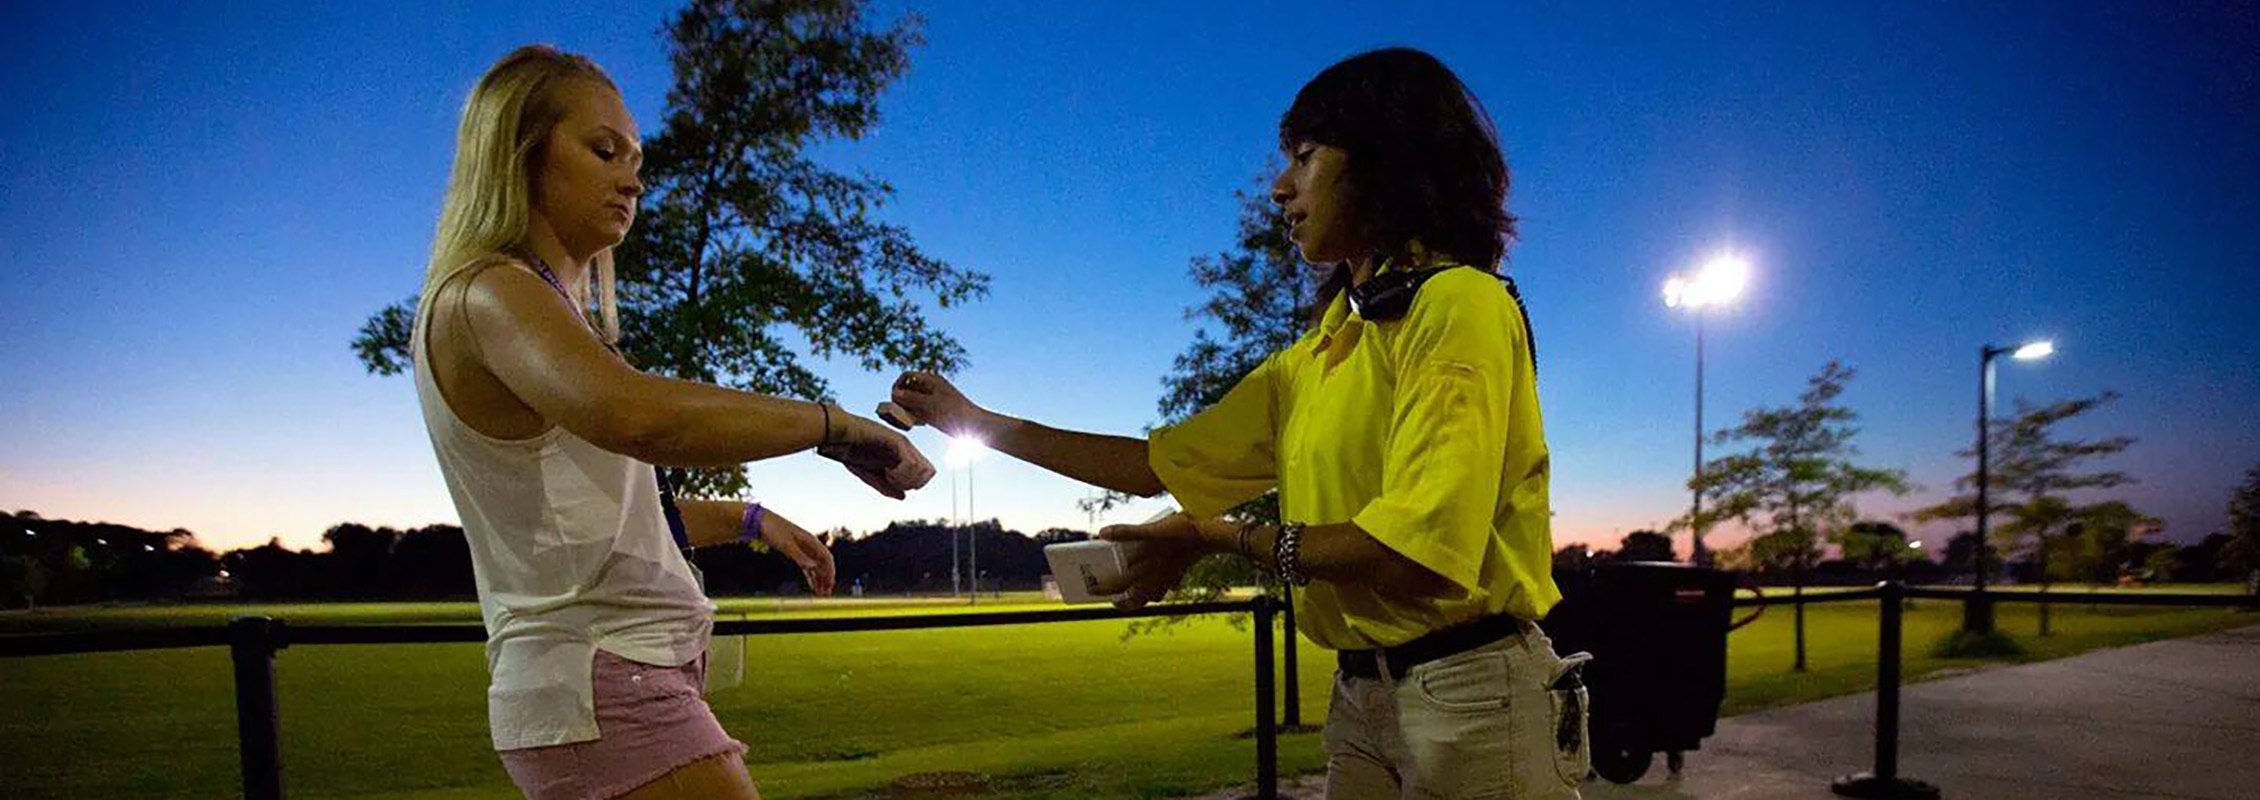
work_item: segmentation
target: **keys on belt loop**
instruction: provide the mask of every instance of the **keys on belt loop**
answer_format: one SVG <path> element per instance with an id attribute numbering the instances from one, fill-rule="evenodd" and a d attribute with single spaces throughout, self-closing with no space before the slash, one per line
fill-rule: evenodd
<path id="1" fill-rule="evenodd" d="M 1565 753 L 1575 752 L 1585 746 L 1582 724 L 1586 718 L 1585 699 L 1580 693 L 1585 687 L 1582 677 L 1583 668 L 1594 658 L 1590 653 L 1581 651 L 1562 658 L 1548 686 L 1549 690 L 1563 693 L 1564 707 L 1557 728 L 1557 749 Z"/>
<path id="2" fill-rule="evenodd" d="M 1585 666 L 1595 658 L 1588 652 L 1582 651 L 1561 657 L 1560 662 L 1549 682 L 1549 688 L 1557 690 L 1570 690 L 1583 687 L 1582 672 Z"/>

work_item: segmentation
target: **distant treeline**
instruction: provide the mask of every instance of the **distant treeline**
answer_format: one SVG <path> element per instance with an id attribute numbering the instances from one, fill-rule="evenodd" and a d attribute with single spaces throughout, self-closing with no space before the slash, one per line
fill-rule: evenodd
<path id="1" fill-rule="evenodd" d="M 347 523 L 323 533 L 324 549 L 293 550 L 277 542 L 218 554 L 204 548 L 188 530 L 152 531 L 116 524 L 45 519 L 35 512 L 18 511 L 0 529 L 0 607 L 185 599 L 288 600 L 404 600 L 471 599 L 475 593 L 468 547 L 461 527 L 434 525 L 404 530 Z M 954 529 L 939 521 L 913 520 L 860 536 L 838 529 L 820 535 L 834 552 L 842 595 L 859 582 L 867 593 L 949 593 L 953 555 L 963 576 L 970 575 L 976 553 L 983 591 L 1036 589 L 1047 571 L 1041 551 L 1046 544 L 1089 538 L 1086 532 L 1057 528 L 1027 536 L 990 520 Z M 2227 554 L 2228 534 L 2216 534 L 2188 547 L 2152 540 L 2089 542 L 2068 537 L 2050 570 L 2058 580 L 2099 583 L 2130 580 L 2200 582 L 2240 579 Z M 1878 542 L 1840 549 L 1836 557 L 1813 561 L 1805 582 L 1851 584 L 1892 576 L 1915 583 L 1949 583 L 1969 578 L 1976 537 L 1967 533 L 1955 536 L 1936 560 L 1907 544 L 1894 526 L 1873 524 Z M 789 595 L 806 592 L 799 570 L 781 556 L 744 547 L 715 547 L 697 551 L 696 560 L 712 596 Z M 1636 531 L 1610 551 L 1573 543 L 1556 552 L 1555 567 L 1570 570 L 1608 561 L 1673 560 L 1672 540 L 1654 531 Z M 1720 552 L 1720 565 L 1767 583 L 1789 583 L 1792 568 L 1737 549 Z M 2038 581 L 2037 563 L 2028 556 L 2008 558 L 1998 569 L 2011 581 Z"/>
<path id="2" fill-rule="evenodd" d="M 33 511 L 9 513 L 0 541 L 0 608 L 129 600 L 226 598 L 249 600 L 349 600 L 470 599 L 475 592 L 468 546 L 460 526 L 434 525 L 405 530 L 352 523 L 336 525 L 323 534 L 324 549 L 293 550 L 274 540 L 256 547 L 213 553 L 188 530 L 150 531 L 123 525 L 45 519 Z M 1047 571 L 1041 551 L 1045 544 L 1089 538 L 1086 532 L 1055 528 L 1032 535 L 1004 529 L 994 519 L 955 528 L 938 521 L 900 521 L 870 535 L 854 536 L 843 530 L 820 534 L 834 552 L 842 594 L 859 581 L 868 593 L 950 592 L 953 537 L 963 587 L 971 589 L 971 570 L 977 565 L 983 590 L 1036 589 Z M 695 560 L 712 595 L 794 594 L 806 592 L 799 570 L 781 556 L 747 547 L 713 547 L 697 551 Z"/>

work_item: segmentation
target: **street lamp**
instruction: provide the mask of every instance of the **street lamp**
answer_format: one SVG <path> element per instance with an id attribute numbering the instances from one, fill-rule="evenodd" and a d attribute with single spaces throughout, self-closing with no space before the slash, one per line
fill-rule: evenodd
<path id="1" fill-rule="evenodd" d="M 1892 559 L 1892 565 L 1895 569 L 1896 579 L 1903 584 L 1908 583 L 1908 563 L 1917 559 L 1928 559 L 1923 550 L 1925 543 L 1919 539 L 1910 539 L 1907 543 L 1907 551 Z M 1911 606 L 1911 599 L 1907 604 Z"/>
<path id="2" fill-rule="evenodd" d="M 1976 428 L 1978 462 L 1976 488 L 1976 519 L 1977 547 L 1972 601 L 1965 605 L 1964 632 L 1987 633 L 1993 631 L 1993 616 L 1991 604 L 1985 593 L 1990 545 L 1988 532 L 1990 467 L 1989 462 L 1989 420 L 1994 384 L 1993 360 L 2006 354 L 2017 360 L 2028 361 L 2044 358 L 2054 353 L 2053 341 L 2039 340 L 2012 347 L 1981 345 L 1981 388 Z"/>
<path id="3" fill-rule="evenodd" d="M 1692 545 L 1691 561 L 1698 566 L 1707 565 L 1709 561 L 1702 539 L 1700 480 L 1702 476 L 1704 341 L 1703 311 L 1706 307 L 1727 303 L 1738 297 L 1749 281 L 1750 269 L 1746 259 L 1731 253 L 1723 253 L 1706 262 L 1693 276 L 1672 275 L 1665 283 L 1663 289 L 1665 304 L 1670 308 L 1686 307 L 1695 319 L 1696 345 L 1694 455 L 1694 488 L 1690 522 Z"/>
<path id="4" fill-rule="evenodd" d="M 951 439 L 950 449 L 945 457 L 945 462 L 953 471 L 953 501 L 955 496 L 955 475 L 961 472 L 965 474 L 965 520 L 974 518 L 971 464 L 988 451 L 985 441 L 969 436 L 956 436 Z M 967 541 L 969 560 L 968 571 L 972 583 L 971 604 L 978 605 L 977 537 L 968 530 Z M 956 582 L 956 534 L 953 532 L 953 589 Z"/>

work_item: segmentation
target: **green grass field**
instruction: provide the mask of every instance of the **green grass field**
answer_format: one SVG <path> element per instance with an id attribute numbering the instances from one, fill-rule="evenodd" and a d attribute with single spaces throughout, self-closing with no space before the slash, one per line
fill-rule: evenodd
<path id="1" fill-rule="evenodd" d="M 719 642 L 747 653 L 747 682 L 711 698 L 724 726 L 750 745 L 749 763 L 767 798 L 877 796 L 901 775 L 958 769 L 994 776 L 988 796 L 1012 798 L 1164 798 L 1248 780 L 1253 764 L 1250 632 L 1208 617 L 1158 633 L 1125 638 L 1126 623 L 1116 621 L 902 632 L 773 636 Z M 0 718 L 0 797 L 230 797 L 238 785 L 230 669 L 224 649 L 205 649 L 0 659 L 6 698 Z M 442 800 L 515 797 L 485 737 L 483 659 L 478 645 L 293 647 L 278 656 L 286 784 L 294 796 Z M 1731 636 L 1727 715 L 1873 688 L 1877 613 L 1873 601 L 1808 607 L 1809 671 L 1791 673 L 1791 608 L 1779 607 Z M 474 622 L 475 604 L 448 603 L 106 608 L 0 614 L 0 633 L 156 625 L 213 625 L 239 613 L 263 613 L 303 623 Z M 2253 623 L 2260 618 L 2230 611 L 2094 607 L 2071 601 L 2054 607 L 2055 636 L 2039 639 L 2032 605 L 2002 604 L 1997 621 L 2036 659 Z M 895 614 L 963 611 L 962 605 L 930 600 L 798 601 L 723 601 L 725 615 Z M 1932 658 L 1927 647 L 1959 624 L 1959 603 L 1920 600 L 1905 619 L 1909 678 L 1991 663 Z M 1330 677 L 1330 653 L 1304 644 L 1301 680 L 1305 721 L 1322 721 Z M 1315 735 L 1282 738 L 1283 773 L 1319 768 Z M 994 608 L 1054 607 L 1022 595 Z"/>

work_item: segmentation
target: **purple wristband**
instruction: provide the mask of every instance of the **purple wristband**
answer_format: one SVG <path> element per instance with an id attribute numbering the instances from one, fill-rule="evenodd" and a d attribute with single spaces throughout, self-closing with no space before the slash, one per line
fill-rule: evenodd
<path id="1" fill-rule="evenodd" d="M 740 533 L 738 540 L 742 543 L 756 543 L 762 541 L 760 521 L 763 511 L 762 505 L 757 502 L 747 504 L 742 516 Z"/>

